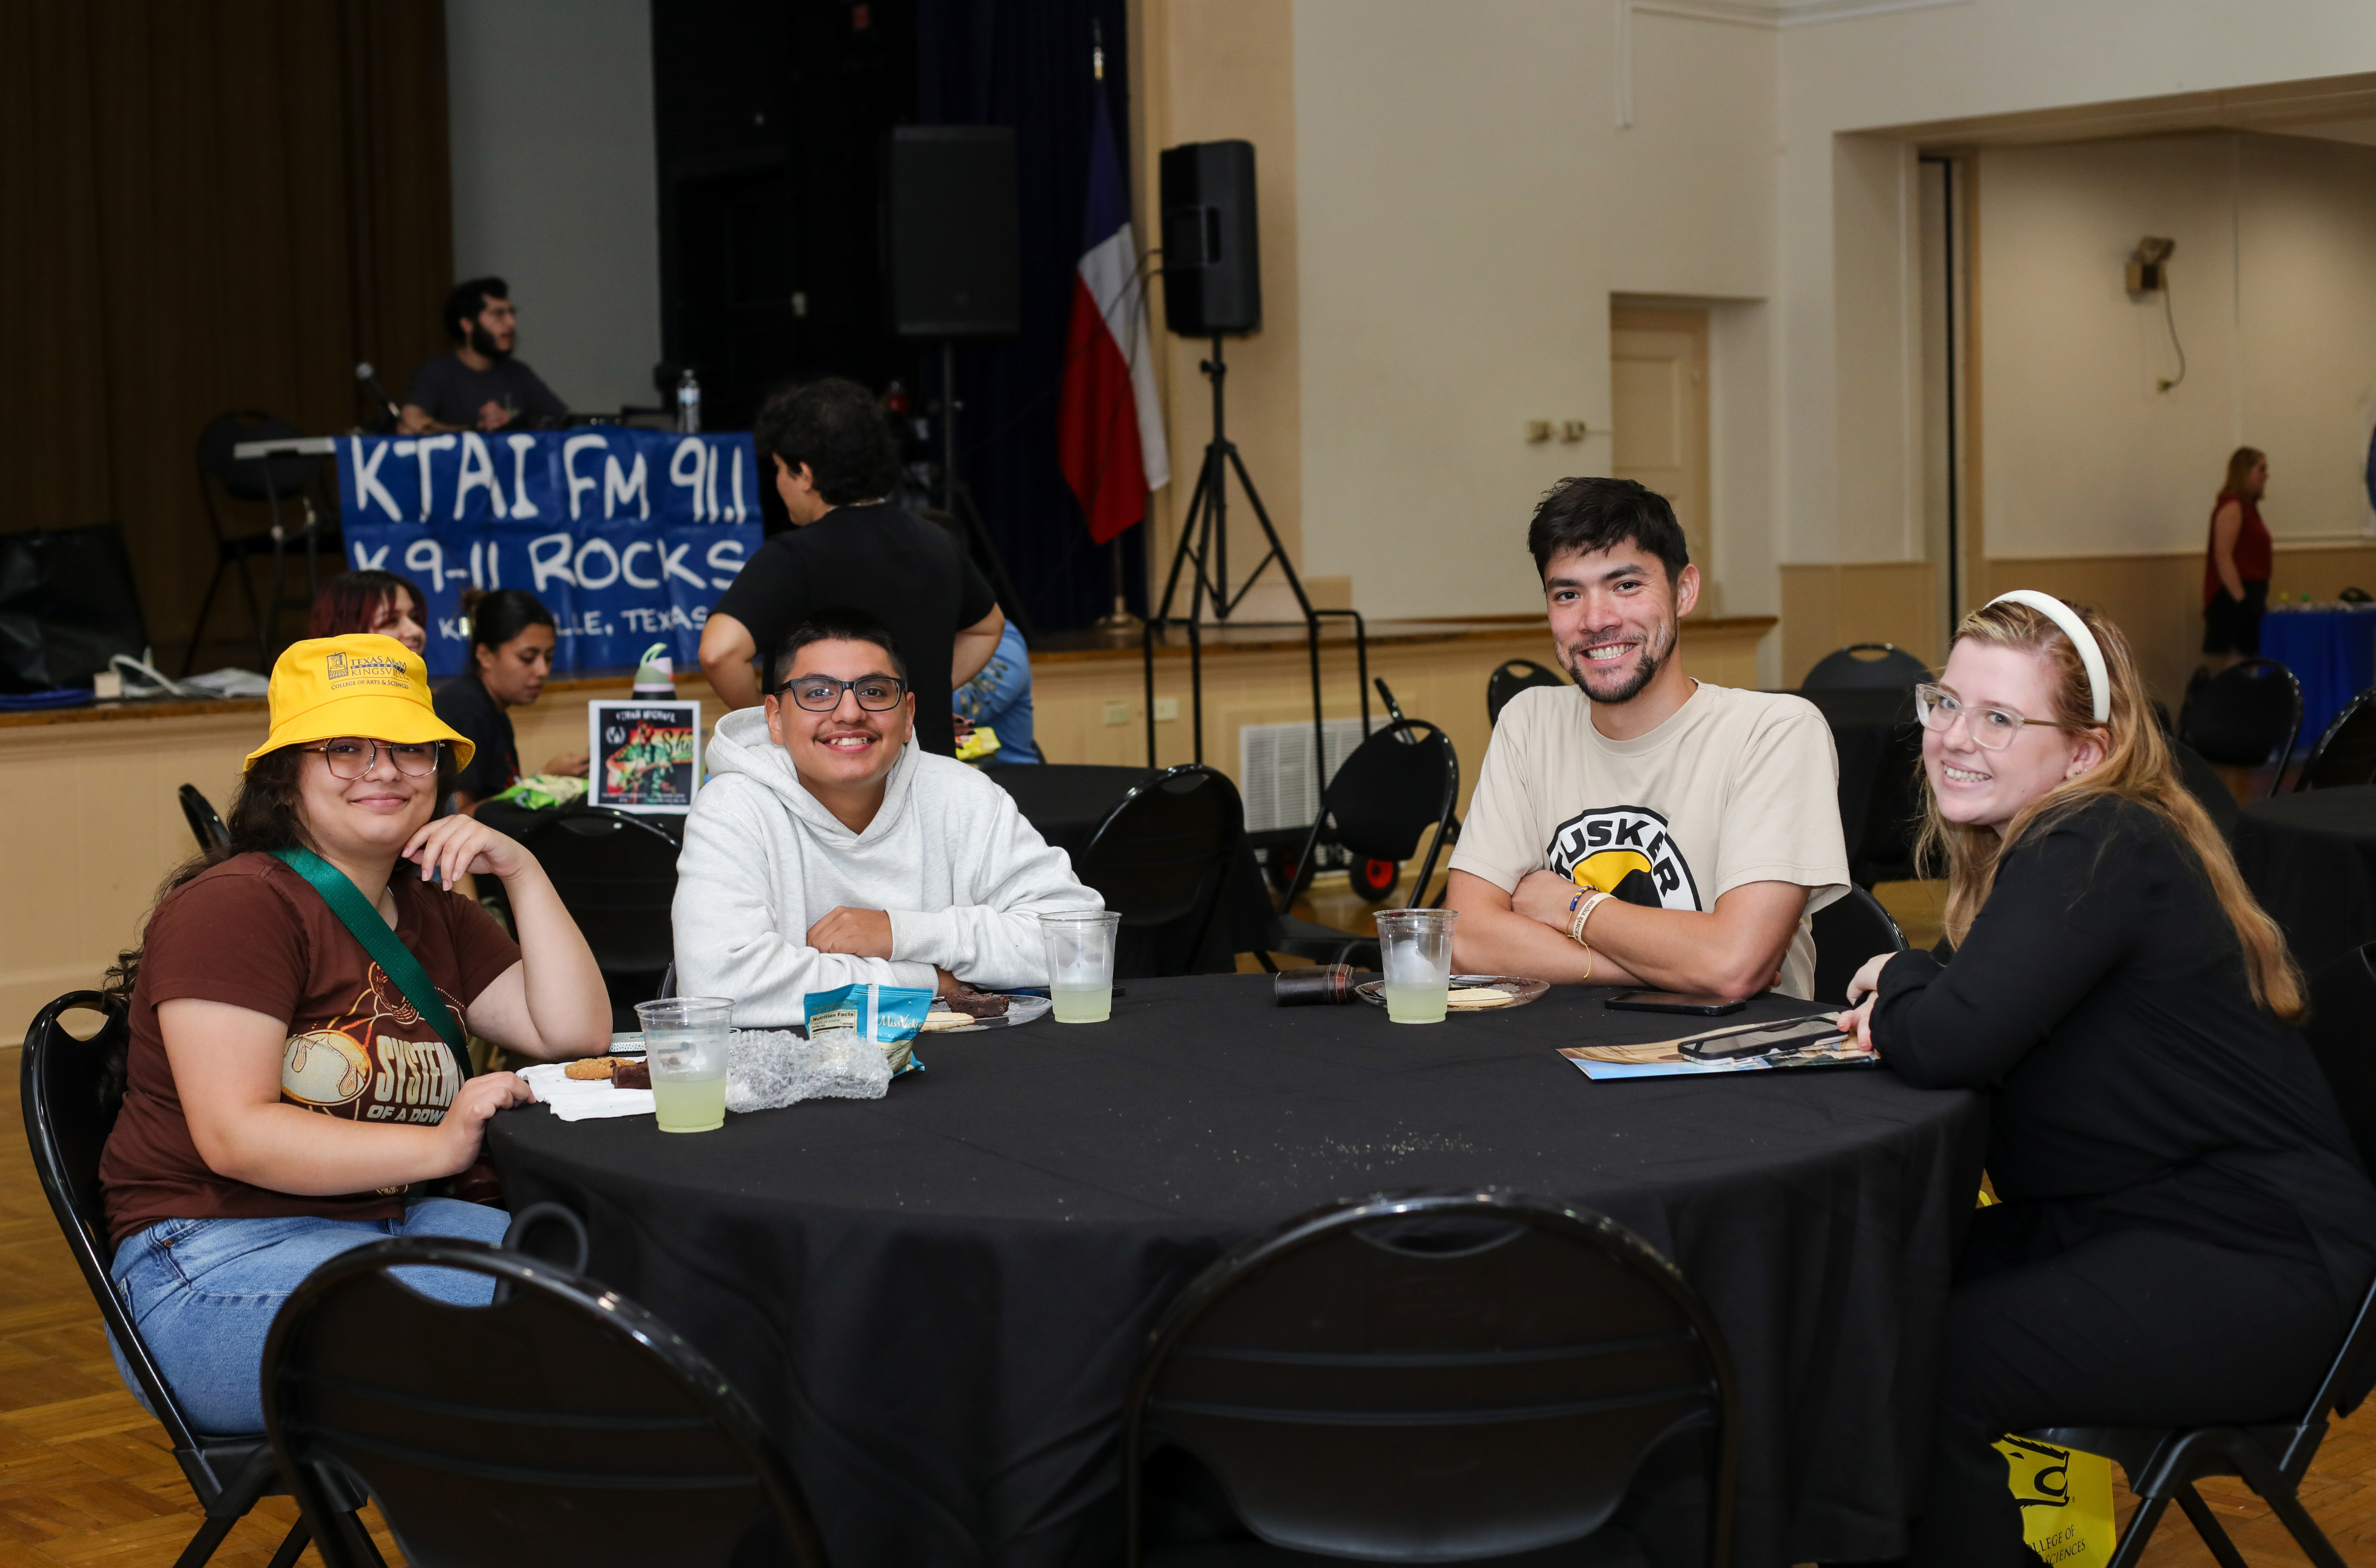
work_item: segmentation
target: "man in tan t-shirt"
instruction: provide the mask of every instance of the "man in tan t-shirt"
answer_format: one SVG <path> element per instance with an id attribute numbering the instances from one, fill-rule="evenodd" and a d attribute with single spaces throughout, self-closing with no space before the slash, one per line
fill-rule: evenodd
<path id="1" fill-rule="evenodd" d="M 1668 501 L 1633 481 L 1586 477 L 1564 481 L 1546 496 L 1528 529 L 1558 658 L 1580 687 L 1527 689 L 1501 713 L 1451 864 L 1447 906 L 1457 910 L 1454 962 L 1458 970 L 1744 996 L 1770 987 L 1799 997 L 1811 995 L 1815 954 L 1807 915 L 1843 896 L 1850 878 L 1836 800 L 1837 759 L 1822 714 L 1800 697 L 1705 685 L 1682 671 L 1677 624 L 1696 604 L 1700 582 Z M 1593 901 L 1579 941 L 1570 934 L 1586 900 Z"/>

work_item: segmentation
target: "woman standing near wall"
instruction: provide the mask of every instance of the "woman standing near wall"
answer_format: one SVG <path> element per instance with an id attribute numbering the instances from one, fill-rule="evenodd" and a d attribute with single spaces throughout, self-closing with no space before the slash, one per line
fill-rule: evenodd
<path id="1" fill-rule="evenodd" d="M 2205 631 L 2203 652 L 2220 659 L 2223 669 L 2259 654 L 2261 621 L 2264 612 L 2273 562 L 2271 537 L 2260 517 L 2256 505 L 2264 493 L 2269 472 L 2265 453 L 2247 445 L 2234 451 L 2212 517 L 2204 587 Z"/>

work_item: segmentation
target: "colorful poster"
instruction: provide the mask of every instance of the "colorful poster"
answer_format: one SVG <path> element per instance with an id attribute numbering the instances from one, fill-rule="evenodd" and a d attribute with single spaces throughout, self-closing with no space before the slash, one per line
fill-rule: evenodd
<path id="1" fill-rule="evenodd" d="M 690 701 L 596 701 L 588 704 L 590 767 L 588 804 L 627 811 L 678 812 L 689 810 L 699 780 L 701 704 Z"/>

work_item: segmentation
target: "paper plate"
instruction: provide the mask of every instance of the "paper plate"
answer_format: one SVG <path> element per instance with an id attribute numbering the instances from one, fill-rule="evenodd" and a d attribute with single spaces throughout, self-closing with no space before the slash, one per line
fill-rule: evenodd
<path id="1" fill-rule="evenodd" d="M 1510 1002 L 1480 1006 L 1451 1005 L 1447 1016 L 1458 1016 L 1468 1013 L 1498 1013 L 1536 1001 L 1549 990 L 1549 982 L 1522 977 L 1485 975 L 1453 975 L 1451 979 L 1452 989 L 1482 988 L 1499 990 L 1511 997 Z M 1354 988 L 1357 994 L 1369 1003 L 1384 1008 L 1385 1002 L 1382 980 L 1362 983 Z"/>

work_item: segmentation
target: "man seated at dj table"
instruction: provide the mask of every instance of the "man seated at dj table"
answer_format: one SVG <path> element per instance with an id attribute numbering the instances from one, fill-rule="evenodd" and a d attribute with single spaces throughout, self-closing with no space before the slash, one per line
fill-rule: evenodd
<path id="1" fill-rule="evenodd" d="M 1632 481 L 1576 477 L 1553 487 L 1536 511 L 1527 540 L 1543 583 L 1556 654 L 1577 685 L 1522 691 L 1500 715 L 1448 873 L 1447 905 L 1457 911 L 1453 960 L 1459 970 L 1741 997 L 1771 987 L 1797 998 L 1811 996 L 1815 952 L 1807 916 L 1846 894 L 1850 878 L 1836 799 L 1837 759 L 1826 720 L 1804 697 L 1721 687 L 1687 677 L 1680 662 L 1679 623 L 1696 604 L 1700 581 L 1669 501 Z"/>
<path id="2" fill-rule="evenodd" d="M 468 430 L 493 431 L 524 422 L 561 419 L 568 408 L 525 362 L 512 357 L 517 341 L 517 314 L 505 279 L 488 276 L 457 284 L 444 303 L 443 326 L 457 346 L 452 354 L 432 359 L 416 372 L 398 425 L 404 434 Z"/>
<path id="3" fill-rule="evenodd" d="M 731 997 L 738 1025 L 765 1028 L 803 1022 L 805 996 L 843 984 L 873 982 L 949 992 L 959 981 L 991 990 L 1048 983 L 1039 912 L 1102 908 L 1102 898 L 1075 877 L 1067 854 L 1045 843 L 1004 789 L 966 765 L 912 745 L 919 706 L 891 633 L 866 612 L 831 606 L 814 612 L 782 641 L 770 661 L 762 708 L 731 711 L 719 721 L 707 756 L 713 775 L 698 793 L 686 825 L 673 909 L 678 994 Z M 945 727 L 945 704 L 929 717 Z"/>

